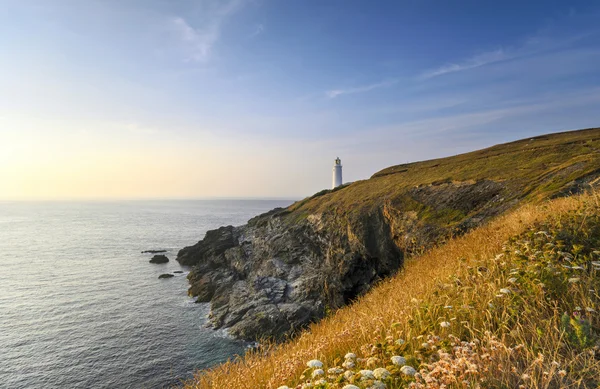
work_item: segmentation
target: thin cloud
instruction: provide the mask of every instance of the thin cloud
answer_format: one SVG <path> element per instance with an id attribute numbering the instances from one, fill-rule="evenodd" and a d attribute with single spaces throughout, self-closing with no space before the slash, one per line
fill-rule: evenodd
<path id="1" fill-rule="evenodd" d="M 399 80 L 388 80 L 381 82 L 367 85 L 363 86 L 343 89 L 335 89 L 324 92 L 328 98 L 332 99 L 342 95 L 361 93 L 367 92 L 376 89 L 388 87 L 395 85 Z"/>
<path id="2" fill-rule="evenodd" d="M 516 46 L 505 48 L 501 48 L 491 51 L 484 52 L 457 63 L 450 63 L 424 73 L 420 75 L 419 79 L 428 79 L 444 75 L 482 67 L 491 64 L 522 58 L 527 56 L 536 55 L 563 47 L 568 47 L 581 40 L 597 34 L 597 29 L 572 36 L 564 37 L 548 36 L 547 34 L 539 33 L 526 39 L 520 46 Z"/>
<path id="3" fill-rule="evenodd" d="M 486 52 L 479 54 L 459 63 L 453 63 L 447 64 L 441 67 L 427 72 L 422 75 L 422 79 L 428 79 L 450 73 L 458 72 L 479 67 L 498 62 L 510 59 L 513 57 L 503 49 L 497 49 L 497 50 Z"/>
<path id="4" fill-rule="evenodd" d="M 205 12 L 206 16 L 203 25 L 196 27 L 192 26 L 191 23 L 182 17 L 177 16 L 169 19 L 168 24 L 170 28 L 181 42 L 186 52 L 186 60 L 196 62 L 204 62 L 208 60 L 215 45 L 219 39 L 224 22 L 232 15 L 240 10 L 246 1 L 242 0 L 232 0 L 225 3 L 217 3 L 218 6 Z"/>
<path id="5" fill-rule="evenodd" d="M 263 24 L 260 24 L 256 25 L 255 29 L 249 36 L 249 38 L 253 38 L 261 34 L 265 31 L 265 28 Z"/>

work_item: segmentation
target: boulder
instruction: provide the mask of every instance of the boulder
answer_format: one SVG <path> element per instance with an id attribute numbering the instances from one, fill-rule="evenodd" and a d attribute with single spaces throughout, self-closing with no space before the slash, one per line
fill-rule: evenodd
<path id="1" fill-rule="evenodd" d="M 165 279 L 174 277 L 174 275 L 173 274 L 165 273 L 166 274 L 162 274 L 157 278 L 161 279 Z"/>
<path id="2" fill-rule="evenodd" d="M 149 261 L 150 263 L 159 264 L 163 264 L 169 262 L 169 260 L 167 256 L 160 254 L 158 255 L 154 255 L 150 261 Z"/>

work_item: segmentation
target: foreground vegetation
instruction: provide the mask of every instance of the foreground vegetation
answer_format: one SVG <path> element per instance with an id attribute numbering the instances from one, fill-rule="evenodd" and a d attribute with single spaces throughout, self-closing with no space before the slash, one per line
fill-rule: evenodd
<path id="1" fill-rule="evenodd" d="M 281 345 L 265 345 L 243 357 L 199 374 L 184 386 L 190 388 L 365 388 L 464 388 L 471 387 L 516 388 L 598 387 L 600 380 L 600 366 L 598 346 L 600 267 L 600 213 L 597 198 L 592 195 L 583 195 L 523 207 L 425 254 L 407 261 L 402 271 L 380 284 L 353 304 L 337 311 L 295 339 Z"/>

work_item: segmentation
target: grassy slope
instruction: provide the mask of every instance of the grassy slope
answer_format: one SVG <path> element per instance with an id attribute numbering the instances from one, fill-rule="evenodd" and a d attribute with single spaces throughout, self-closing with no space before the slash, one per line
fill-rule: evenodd
<path id="1" fill-rule="evenodd" d="M 198 374 L 195 380 L 188 383 L 186 388 L 277 388 L 285 383 L 291 387 L 307 382 L 306 361 L 316 358 L 322 361 L 325 369 L 341 365 L 347 352 L 355 352 L 359 358 L 353 371 L 386 367 L 392 374 L 386 381 L 387 388 L 404 388 L 414 381 L 417 388 L 426 379 L 431 380 L 430 388 L 438 388 L 442 381 L 453 387 L 475 387 L 514 388 L 523 385 L 528 388 L 597 387 L 600 374 L 600 364 L 597 358 L 597 329 L 600 322 L 598 315 L 588 309 L 600 310 L 600 271 L 592 263 L 600 258 L 600 217 L 597 199 L 589 196 L 578 196 L 554 200 L 539 206 L 528 205 L 406 263 L 402 272 L 380 284 L 355 303 L 314 325 L 294 341 L 257 352 Z M 406 357 L 408 364 L 422 370 L 422 379 L 405 376 L 389 360 L 394 354 Z M 361 375 L 355 374 L 350 381 L 334 376 L 318 388 L 341 388 L 350 382 L 362 388 L 370 387 L 374 382 L 360 380 Z M 449 329 L 439 325 L 443 322 L 451 323 Z M 502 288 L 509 288 L 511 293 L 503 294 Z M 565 268 L 580 265 L 582 269 Z M 581 314 L 579 321 L 573 310 Z"/>
<path id="2" fill-rule="evenodd" d="M 300 382 L 307 360 L 318 357 L 329 367 L 339 365 L 344 354 L 349 351 L 378 358 L 383 367 L 388 356 L 367 345 L 379 343 L 390 349 L 384 338 L 400 336 L 408 340 L 404 348 L 386 350 L 395 353 L 403 352 L 415 366 L 431 356 L 419 350 L 419 342 L 428 335 L 442 336 L 447 347 L 450 332 L 441 333 L 437 326 L 442 319 L 452 322 L 452 333 L 462 338 L 491 342 L 485 330 L 499 337 L 507 349 L 520 340 L 527 343 L 520 360 L 512 360 L 510 356 L 496 354 L 494 365 L 517 371 L 502 377 L 501 384 L 511 388 L 521 374 L 540 373 L 534 367 L 538 351 L 548 354 L 546 359 L 561 355 L 563 367 L 571 363 L 572 369 L 584 367 L 596 374 L 600 372 L 597 363 L 587 358 L 580 347 L 571 345 L 564 349 L 560 322 L 561 311 L 548 309 L 564 302 L 553 300 L 548 305 L 540 289 L 532 288 L 528 303 L 517 307 L 527 313 L 542 312 L 514 323 L 519 331 L 514 333 L 501 323 L 508 319 L 517 320 L 522 313 L 513 307 L 492 310 L 488 304 L 506 283 L 506 270 L 488 261 L 502 251 L 503 244 L 510 238 L 523 233 L 536 222 L 564 216 L 575 210 L 582 210 L 584 200 L 577 198 L 554 200 L 550 205 L 524 207 L 420 257 L 407 262 L 402 272 L 381 284 L 357 302 L 315 325 L 295 340 L 280 346 L 273 346 L 268 355 L 250 354 L 244 358 L 198 374 L 197 378 L 187 384 L 187 388 L 276 388 L 283 384 L 294 385 Z M 505 183 L 506 194 L 519 193 L 535 204 L 547 198 L 569 182 L 595 171 L 600 163 L 600 128 L 550 135 L 506 144 L 458 156 L 392 167 L 375 174 L 371 179 L 354 183 L 346 187 L 301 201 L 291 207 L 294 217 L 320 212 L 353 213 L 380 205 L 384 201 L 405 198 L 407 190 L 415 186 L 447 181 L 492 180 Z M 447 290 L 439 285 L 451 284 L 449 277 L 464 278 L 479 262 L 483 261 L 484 267 L 492 269 L 493 279 L 472 279 L 468 287 Z M 592 306 L 598 302 L 578 289 L 565 297 L 569 304 Z M 461 306 L 460 302 L 470 297 L 473 308 L 465 311 L 443 310 L 444 305 Z M 589 206 L 585 212 L 595 217 L 578 221 L 581 226 L 595 218 L 598 209 Z M 573 386 L 581 385 L 580 376 L 568 377 Z M 406 382 L 389 383 L 387 387 L 403 387 Z M 543 365 L 556 375 L 559 370 L 555 367 Z M 549 387 L 538 382 L 527 387 Z M 462 319 L 471 325 L 457 325 Z"/>
<path id="3" fill-rule="evenodd" d="M 407 198 L 407 191 L 413 187 L 446 182 L 465 182 L 483 180 L 490 180 L 503 183 L 506 187 L 504 194 L 508 197 L 524 197 L 529 200 L 539 200 L 547 197 L 574 180 L 597 170 L 600 165 L 600 128 L 595 128 L 547 135 L 494 146 L 489 148 L 455 156 L 439 159 L 394 166 L 383 170 L 373 175 L 370 179 L 356 182 L 335 191 L 324 191 L 317 195 L 290 206 L 296 217 L 313 213 L 329 212 L 346 213 L 367 210 L 380 205 L 385 201 L 390 201 L 401 208 L 415 208 L 403 210 L 417 210 L 421 218 L 428 209 Z M 440 220 L 443 224 L 449 220 Z"/>

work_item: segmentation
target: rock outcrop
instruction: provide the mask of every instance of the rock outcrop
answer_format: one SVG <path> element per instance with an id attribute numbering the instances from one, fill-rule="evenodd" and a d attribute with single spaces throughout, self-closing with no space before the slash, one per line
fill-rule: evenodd
<path id="1" fill-rule="evenodd" d="M 158 254 L 159 255 L 154 255 L 149 261 L 150 263 L 157 264 L 161 264 L 168 263 L 169 261 L 168 257 L 166 255 Z"/>
<path id="2" fill-rule="evenodd" d="M 256 339 L 263 336 L 279 338 L 323 316 L 327 310 L 338 308 L 365 291 L 377 280 L 395 271 L 402 263 L 402 254 L 393 241 L 389 226 L 381 211 L 375 212 L 363 222 L 350 226 L 346 229 L 328 228 L 317 215 L 293 222 L 285 217 L 287 211 L 278 209 L 250 220 L 248 224 L 240 227 L 224 227 L 208 232 L 203 240 L 180 251 L 177 259 L 182 264 L 195 266 L 188 276 L 191 285 L 189 293 L 197 298 L 197 302 L 211 302 L 210 322 L 217 328 L 228 328 L 232 335 L 245 339 Z"/>
<path id="3" fill-rule="evenodd" d="M 174 275 L 169 273 L 164 273 L 166 274 L 162 274 L 157 277 L 160 279 L 166 279 L 174 277 Z"/>

